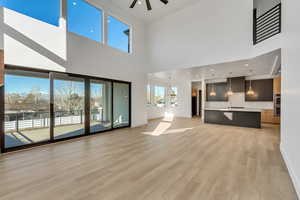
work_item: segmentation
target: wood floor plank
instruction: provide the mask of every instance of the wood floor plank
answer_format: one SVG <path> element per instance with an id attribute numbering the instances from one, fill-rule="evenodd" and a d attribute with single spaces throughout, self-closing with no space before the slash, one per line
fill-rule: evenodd
<path id="1" fill-rule="evenodd" d="M 263 129 L 256 129 L 204 124 L 198 119 L 189 119 L 177 118 L 172 121 L 156 120 L 150 122 L 147 126 L 136 128 L 118 130 L 102 134 L 35 148 L 23 151 L 0 155 L 0 200 L 46 200 L 50 199 L 77 200 L 100 200 L 200 200 L 296 200 L 297 198 L 289 175 L 280 153 L 279 146 L 279 125 L 263 125 Z"/>

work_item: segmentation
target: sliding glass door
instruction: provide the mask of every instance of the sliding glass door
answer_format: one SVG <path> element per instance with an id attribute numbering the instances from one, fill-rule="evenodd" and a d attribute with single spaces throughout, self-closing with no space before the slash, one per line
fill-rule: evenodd
<path id="1" fill-rule="evenodd" d="M 60 139 L 77 136 L 85 134 L 85 101 L 84 103 L 85 95 L 85 90 L 84 79 L 71 76 L 65 74 L 61 74 L 55 73 L 53 82 L 54 86 L 54 118 L 54 139 Z"/>
<path id="2" fill-rule="evenodd" d="M 4 126 L 4 134 L 5 148 L 9 148 L 37 143 L 50 140 L 49 99 L 49 91 L 50 85 L 48 73 L 31 72 L 20 70 L 6 70 L 5 77 L 5 95 L 4 103 L 5 101 L 4 117 L 5 121 Z"/>
<path id="3" fill-rule="evenodd" d="M 20 67 L 6 66 L 5 71 L 5 77 L 4 90 L 0 90 L 0 103 L 4 109 L 1 108 L 0 112 L 3 119 L 4 125 L 0 131 L 0 141 L 1 151 L 11 151 L 42 144 L 55 142 L 59 140 L 82 136 L 91 134 L 98 133 L 116 128 L 129 127 L 131 123 L 131 105 L 130 107 L 131 84 L 127 82 L 113 80 L 67 73 L 30 69 Z"/>
<path id="4" fill-rule="evenodd" d="M 90 83 L 90 132 L 93 133 L 111 129 L 112 127 L 111 117 L 112 101 L 111 91 L 112 89 L 111 81 L 93 80 L 91 80 Z"/>
<path id="5" fill-rule="evenodd" d="M 129 121 L 130 116 L 129 112 L 130 102 L 130 85 L 126 83 L 116 82 L 114 82 L 113 85 L 113 127 L 116 128 L 129 126 Z"/>

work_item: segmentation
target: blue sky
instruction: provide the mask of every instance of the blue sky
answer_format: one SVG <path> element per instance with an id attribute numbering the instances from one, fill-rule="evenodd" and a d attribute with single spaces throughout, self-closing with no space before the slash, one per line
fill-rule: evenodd
<path id="1" fill-rule="evenodd" d="M 103 12 L 82 0 L 67 0 L 67 7 L 68 11 L 67 22 L 68 31 L 82 36 L 98 42 L 102 42 Z M 53 25 L 57 26 L 59 25 L 60 9 L 60 0 L 0 0 L 0 5 L 45 22 Z M 108 45 L 123 51 L 128 52 L 129 37 L 123 32 L 131 27 L 114 18 L 109 16 L 107 20 L 108 26 Z"/>
<path id="2" fill-rule="evenodd" d="M 43 78 L 35 78 L 23 76 L 11 75 L 5 75 L 5 93 L 14 93 L 25 94 L 30 93 L 33 88 L 39 88 L 42 94 L 49 94 L 50 83 L 49 79 Z M 91 83 L 91 96 L 94 97 L 98 97 L 103 95 L 103 84 L 95 83 Z M 69 85 L 70 81 L 59 80 L 55 80 L 54 84 L 55 90 L 59 90 L 59 89 Z M 75 89 L 76 87 L 76 92 L 81 95 L 83 95 L 84 89 L 84 83 L 82 82 L 73 82 Z"/>
<path id="3" fill-rule="evenodd" d="M 163 87 L 156 86 L 155 89 L 155 96 L 157 96 L 164 97 L 165 95 L 165 88 Z"/>
<path id="4" fill-rule="evenodd" d="M 91 97 L 93 98 L 102 97 L 103 95 L 103 85 L 101 84 L 95 83 L 91 83 L 90 90 L 91 88 Z"/>
<path id="5" fill-rule="evenodd" d="M 72 32 L 77 34 L 99 42 L 102 42 L 102 33 L 101 29 L 102 25 L 102 11 L 81 0 L 68 0 L 67 2 L 68 15 L 67 17 L 68 21 L 68 31 Z"/>
<path id="6" fill-rule="evenodd" d="M 5 93 L 21 93 L 21 94 L 25 93 L 29 93 L 32 89 L 34 87 L 39 87 L 41 92 L 44 93 L 49 93 L 49 89 L 50 85 L 49 79 L 38 78 L 34 78 L 22 76 L 10 75 L 5 75 Z"/>
<path id="7" fill-rule="evenodd" d="M 54 25 L 58 26 L 58 24 L 60 13 L 60 1 L 58 0 L 0 0 L 0 5 L 5 7 L 16 11 L 21 13 L 48 23 Z"/>
<path id="8" fill-rule="evenodd" d="M 39 88 L 41 93 L 45 94 L 49 94 L 50 87 L 50 83 L 49 79 L 45 78 L 34 78 L 25 76 L 11 75 L 5 75 L 5 93 L 13 93 L 26 94 L 31 92 L 33 88 Z M 60 91 L 66 91 L 64 90 L 70 87 L 71 81 L 60 80 L 56 80 L 55 79 L 54 84 L 55 91 L 59 92 Z M 73 86 L 76 90 L 75 92 L 81 95 L 83 95 L 84 91 L 84 84 L 83 82 L 79 82 L 73 81 Z M 99 89 L 99 86 L 96 88 Z"/>
<path id="9" fill-rule="evenodd" d="M 108 18 L 108 45 L 117 48 L 126 52 L 128 52 L 128 48 L 129 38 L 124 32 L 125 31 L 131 28 L 126 24 L 125 24 L 118 20 L 110 16 Z"/>

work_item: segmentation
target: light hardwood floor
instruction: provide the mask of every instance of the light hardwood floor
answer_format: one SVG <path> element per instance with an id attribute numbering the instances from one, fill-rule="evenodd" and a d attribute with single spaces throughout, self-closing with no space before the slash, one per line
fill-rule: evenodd
<path id="1" fill-rule="evenodd" d="M 197 119 L 176 119 L 172 122 L 160 120 L 151 121 L 148 126 L 132 129 L 124 129 L 98 135 L 32 149 L 0 156 L 0 200 L 45 200 L 49 199 L 80 200 L 190 200 L 296 200 L 297 198 L 279 150 L 279 127 L 272 125 L 264 125 L 262 129 L 253 129 L 203 124 Z"/>

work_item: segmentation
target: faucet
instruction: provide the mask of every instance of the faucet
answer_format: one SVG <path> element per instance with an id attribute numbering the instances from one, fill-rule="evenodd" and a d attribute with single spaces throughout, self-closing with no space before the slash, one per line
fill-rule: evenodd
<path id="1" fill-rule="evenodd" d="M 228 102 L 229 106 L 228 107 L 230 110 L 232 108 L 232 104 L 230 100 Z"/>

